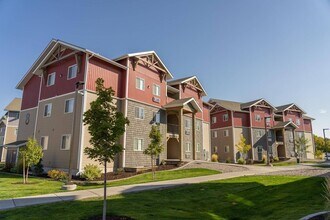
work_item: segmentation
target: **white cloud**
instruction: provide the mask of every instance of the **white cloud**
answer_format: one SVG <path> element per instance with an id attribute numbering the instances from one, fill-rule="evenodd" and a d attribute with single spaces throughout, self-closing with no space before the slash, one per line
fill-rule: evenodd
<path id="1" fill-rule="evenodd" d="M 320 114 L 326 114 L 327 112 L 327 110 L 325 109 L 320 109 Z"/>

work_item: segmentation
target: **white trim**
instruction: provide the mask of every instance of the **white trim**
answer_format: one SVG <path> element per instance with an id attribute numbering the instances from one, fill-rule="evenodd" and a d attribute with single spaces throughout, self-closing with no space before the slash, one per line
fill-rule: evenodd
<path id="1" fill-rule="evenodd" d="M 57 45 L 58 45 L 58 41 L 54 41 L 55 43 L 54 45 L 48 53 L 47 53 L 43 59 L 36 68 L 35 67 L 32 73 L 33 74 L 41 67 L 48 58 L 48 55 L 52 53 L 53 53 L 54 49 L 56 49 Z M 39 58 L 35 61 L 37 61 L 41 58 Z"/>
<path id="2" fill-rule="evenodd" d="M 218 130 L 225 129 L 229 129 L 233 126 L 225 126 L 227 127 L 218 128 L 214 128 L 210 130 Z"/>
<path id="3" fill-rule="evenodd" d="M 78 68 L 77 64 L 72 64 L 74 65 L 68 66 L 67 71 L 67 80 L 71 80 L 77 77 L 77 72 Z M 69 79 L 70 68 L 74 67 L 75 65 L 76 67 L 76 72 L 74 77 L 70 78 Z"/>
<path id="4" fill-rule="evenodd" d="M 153 107 L 163 110 L 167 110 L 166 109 L 159 106 L 157 106 L 147 103 L 136 100 L 135 99 L 127 98 L 127 100 L 142 104 Z"/>
<path id="5" fill-rule="evenodd" d="M 64 102 L 64 114 L 69 114 L 73 113 L 74 110 L 75 100 L 76 102 L 75 98 L 68 98 L 70 99 L 65 99 Z M 66 112 L 66 105 L 67 101 L 71 101 L 72 99 L 73 103 L 73 108 L 71 112 Z"/>
<path id="6" fill-rule="evenodd" d="M 37 105 L 36 107 L 34 107 L 22 110 L 19 112 L 29 111 L 35 109 L 39 108 L 38 107 Z"/>
<path id="7" fill-rule="evenodd" d="M 61 138 L 60 150 L 64 150 L 62 151 L 66 150 L 70 150 L 70 144 L 72 136 L 71 134 L 63 134 L 62 133 Z M 64 149 L 62 149 L 63 142 L 63 138 L 65 135 L 66 137 L 69 136 L 69 147 Z"/>
<path id="8" fill-rule="evenodd" d="M 127 63 L 126 76 L 126 83 L 125 94 L 124 111 L 124 116 L 127 117 L 128 113 L 128 93 L 129 75 L 129 58 L 127 58 L 126 63 Z M 126 128 L 127 130 L 127 126 L 125 123 L 125 132 L 123 136 L 123 153 L 122 166 L 125 167 L 126 163 L 126 149 L 127 137 L 127 133 Z"/>
<path id="9" fill-rule="evenodd" d="M 53 72 L 49 74 L 48 73 L 47 78 L 46 87 L 50 87 L 55 85 L 56 81 L 56 72 Z M 54 83 L 50 85 L 49 84 L 49 77 L 54 75 Z"/>
<path id="10" fill-rule="evenodd" d="M 45 102 L 53 99 L 58 98 L 69 95 L 76 93 L 74 92 L 69 92 L 71 93 L 67 93 L 60 95 L 59 95 L 45 99 L 40 100 L 39 102 L 42 103 L 40 102 Z M 77 92 L 81 92 L 84 90 L 80 90 Z"/>
<path id="11" fill-rule="evenodd" d="M 231 117 L 232 129 L 233 145 L 233 155 L 234 163 L 236 163 L 235 148 L 235 141 L 236 137 L 235 132 L 234 117 L 234 112 L 232 111 L 230 111 Z M 229 136 L 229 131 L 228 134 Z"/>
<path id="12" fill-rule="evenodd" d="M 38 102 L 36 116 L 34 130 L 33 135 L 34 139 L 36 135 L 37 124 L 39 115 L 38 116 L 39 112 L 40 104 L 41 90 L 43 82 L 44 77 L 42 76 L 44 75 L 38 76 L 41 78 L 40 81 L 39 93 Z"/>

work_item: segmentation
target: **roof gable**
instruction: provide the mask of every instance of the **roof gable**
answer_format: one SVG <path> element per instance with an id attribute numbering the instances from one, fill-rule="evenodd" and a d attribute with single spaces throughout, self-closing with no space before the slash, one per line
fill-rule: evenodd
<path id="1" fill-rule="evenodd" d="M 304 114 L 306 113 L 305 111 L 296 104 L 294 103 L 290 103 L 292 104 L 288 104 L 277 107 L 277 111 L 276 112 L 292 111 L 300 112 Z"/>
<path id="2" fill-rule="evenodd" d="M 198 76 L 190 76 L 192 77 L 187 77 L 174 80 L 168 82 L 168 85 L 175 85 L 182 84 L 191 86 L 197 89 L 203 96 L 207 96 L 207 94 L 205 90 L 200 82 L 197 77 Z"/>
<path id="3" fill-rule="evenodd" d="M 259 99 L 249 102 L 241 104 L 241 108 L 244 109 L 249 108 L 253 106 L 263 107 L 268 108 L 272 108 L 270 109 L 276 110 L 276 107 L 275 107 L 271 104 L 266 99 L 262 98 L 260 99 Z"/>
<path id="4" fill-rule="evenodd" d="M 198 112 L 202 112 L 202 110 L 200 106 L 198 104 L 194 98 L 183 98 L 185 99 L 181 99 L 175 100 L 165 105 L 164 108 L 170 108 L 181 107 L 188 106 L 190 108 L 192 107 L 194 109 Z"/>
<path id="5" fill-rule="evenodd" d="M 22 99 L 20 98 L 14 98 L 5 108 L 4 110 L 7 111 L 20 111 L 21 109 L 21 103 Z"/>

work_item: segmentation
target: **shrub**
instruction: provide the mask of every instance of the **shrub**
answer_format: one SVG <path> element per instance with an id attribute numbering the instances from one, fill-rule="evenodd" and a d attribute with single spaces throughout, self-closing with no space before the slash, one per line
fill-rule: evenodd
<path id="1" fill-rule="evenodd" d="M 246 164 L 251 164 L 251 166 L 254 162 L 253 159 L 247 159 L 246 162 Z"/>
<path id="2" fill-rule="evenodd" d="M 47 173 L 50 178 L 54 180 L 64 181 L 68 179 L 68 174 L 66 172 L 59 170 L 54 169 L 54 170 L 47 171 L 49 172 Z"/>
<path id="3" fill-rule="evenodd" d="M 245 164 L 245 160 L 243 158 L 239 158 L 237 161 L 238 164 Z"/>
<path id="4" fill-rule="evenodd" d="M 216 154 L 212 154 L 211 159 L 212 162 L 218 162 L 218 155 Z"/>
<path id="5" fill-rule="evenodd" d="M 44 172 L 44 171 L 42 163 L 42 159 L 40 159 L 40 160 L 37 164 L 33 166 L 33 171 L 36 176 L 41 176 Z"/>
<path id="6" fill-rule="evenodd" d="M 278 162 L 279 160 L 279 156 L 278 158 L 277 156 L 273 158 L 274 162 Z"/>
<path id="7" fill-rule="evenodd" d="M 88 164 L 84 167 L 84 171 L 83 171 L 81 176 L 89 181 L 91 181 L 101 177 L 101 171 L 97 165 Z"/>
<path id="8" fill-rule="evenodd" d="M 3 169 L 2 170 L 6 172 L 10 172 L 11 170 L 14 166 L 14 164 L 12 163 L 6 162 Z"/>
<path id="9" fill-rule="evenodd" d="M 227 158 L 225 162 L 227 163 L 231 163 L 231 159 L 229 158 Z"/>
<path id="10" fill-rule="evenodd" d="M 323 152 L 321 150 L 317 149 L 316 150 L 314 154 L 317 159 L 323 159 Z"/>
<path id="11" fill-rule="evenodd" d="M 267 159 L 266 155 L 262 155 L 262 163 L 266 163 L 266 159 Z"/>
<path id="12" fill-rule="evenodd" d="M 160 165 L 166 165 L 166 161 L 163 159 L 162 158 Z"/>

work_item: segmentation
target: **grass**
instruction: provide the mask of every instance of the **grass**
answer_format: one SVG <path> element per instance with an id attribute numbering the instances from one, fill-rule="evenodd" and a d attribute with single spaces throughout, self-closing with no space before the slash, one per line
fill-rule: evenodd
<path id="1" fill-rule="evenodd" d="M 310 178 L 293 176 L 249 176 L 186 186 L 162 190 L 148 191 L 131 194 L 126 194 L 109 198 L 108 207 L 108 215 L 129 216 L 136 219 L 246 219 L 298 219 L 308 214 L 323 210 L 325 199 L 321 196 L 324 179 L 319 177 Z M 0 218 L 12 220 L 19 219 L 43 219 L 46 215 L 48 219 L 87 219 L 92 216 L 101 215 L 102 209 L 102 204 L 101 199 L 87 200 L 41 205 L 0 212 Z"/>
<path id="2" fill-rule="evenodd" d="M 62 182 L 57 181 L 53 181 L 49 179 L 43 178 L 29 177 L 29 184 L 22 184 L 22 176 L 18 175 L 8 174 L 4 173 L 0 173 L 0 200 L 5 199 L 19 197 L 29 196 L 45 194 L 59 192 L 63 192 L 61 189 Z M 217 174 L 221 172 L 205 169 L 184 169 L 186 170 L 163 171 L 157 172 L 155 181 L 160 181 L 177 179 L 193 177 Z M 116 186 L 133 184 L 142 183 L 153 182 L 152 178 L 151 173 L 145 173 L 147 174 L 138 175 L 131 178 L 112 182 L 109 182 L 108 186 Z M 81 190 L 94 188 L 98 188 L 104 186 L 101 184 L 89 184 L 82 186 L 78 186 L 78 190 Z"/>
<path id="3" fill-rule="evenodd" d="M 154 181 L 152 178 L 152 173 L 147 173 L 131 177 L 131 178 L 115 181 L 110 182 L 106 185 L 111 186 L 116 186 L 127 185 L 143 183 L 161 181 L 186 178 L 194 177 L 212 175 L 221 173 L 218 171 L 200 168 L 195 168 L 193 169 L 187 169 L 168 171 L 162 171 L 156 172 L 156 176 Z M 86 183 L 86 184 L 78 186 L 78 189 L 88 189 L 92 188 L 103 187 L 102 183 Z"/>

